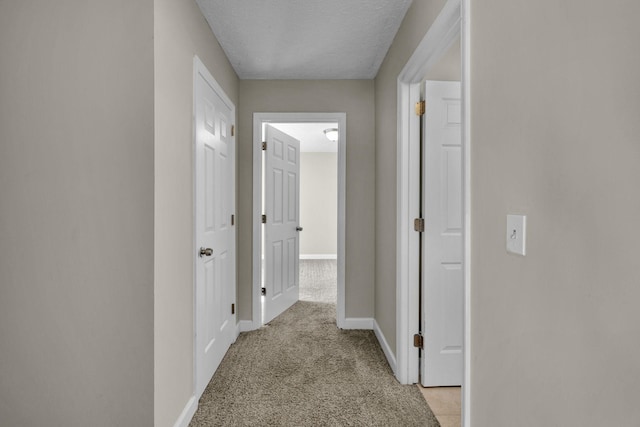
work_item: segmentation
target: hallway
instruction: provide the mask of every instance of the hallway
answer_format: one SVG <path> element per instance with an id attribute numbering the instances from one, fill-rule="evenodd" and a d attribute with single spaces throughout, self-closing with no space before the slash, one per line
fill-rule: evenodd
<path id="1" fill-rule="evenodd" d="M 402 386 L 396 381 L 372 330 L 337 330 L 335 322 L 335 260 L 302 260 L 300 264 L 301 300 L 280 316 L 258 330 L 241 334 L 231 348 L 202 396 L 191 426 L 263 425 L 284 426 L 328 425 L 377 426 L 435 426 L 439 425 L 416 386 Z"/>

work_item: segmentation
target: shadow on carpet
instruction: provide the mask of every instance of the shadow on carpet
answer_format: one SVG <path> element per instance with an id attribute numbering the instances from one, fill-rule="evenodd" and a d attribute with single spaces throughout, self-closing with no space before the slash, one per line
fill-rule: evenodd
<path id="1" fill-rule="evenodd" d="M 339 330 L 335 323 L 335 304 L 300 301 L 260 330 L 242 333 L 231 347 L 202 396 L 190 427 L 211 426 L 439 426 L 438 422 L 416 386 L 402 386 L 395 379 L 373 332 L 365 330 Z"/>

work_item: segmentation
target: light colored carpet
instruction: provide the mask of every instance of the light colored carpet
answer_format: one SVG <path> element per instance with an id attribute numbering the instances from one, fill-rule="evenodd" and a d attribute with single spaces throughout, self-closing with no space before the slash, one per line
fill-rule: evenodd
<path id="1" fill-rule="evenodd" d="M 322 302 L 335 304 L 337 297 L 337 260 L 300 260 L 299 265 L 300 301 Z"/>
<path id="2" fill-rule="evenodd" d="M 300 301 L 268 325 L 258 330 L 241 334 L 236 343 L 232 345 L 199 402 L 199 407 L 190 425 L 194 427 L 207 426 L 440 426 L 416 386 L 402 386 L 395 380 L 373 331 L 337 329 L 335 322 L 335 295 L 332 303 Z M 332 291 L 326 289 L 310 293 L 309 298 L 328 298 Z"/>

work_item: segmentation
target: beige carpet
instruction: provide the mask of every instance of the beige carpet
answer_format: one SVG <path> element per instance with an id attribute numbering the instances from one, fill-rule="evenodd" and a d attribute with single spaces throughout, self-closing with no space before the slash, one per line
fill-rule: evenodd
<path id="1" fill-rule="evenodd" d="M 300 301 L 262 329 L 242 334 L 231 347 L 203 395 L 190 426 L 440 426 L 416 386 L 402 386 L 395 380 L 373 331 L 338 330 L 335 324 L 335 303 Z"/>
<path id="2" fill-rule="evenodd" d="M 336 304 L 337 294 L 337 260 L 319 260 L 313 259 L 311 260 L 300 260 L 299 265 L 300 301 L 322 302 Z"/>

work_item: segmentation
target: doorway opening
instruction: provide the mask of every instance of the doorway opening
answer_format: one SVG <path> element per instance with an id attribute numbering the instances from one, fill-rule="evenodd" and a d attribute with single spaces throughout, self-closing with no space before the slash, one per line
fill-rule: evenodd
<path id="1" fill-rule="evenodd" d="M 316 123 L 270 123 L 271 126 L 300 141 L 300 165 L 299 222 L 302 229 L 299 235 L 299 300 L 304 301 L 336 304 L 337 296 L 337 211 L 338 189 L 338 141 L 337 122 Z M 263 266 L 263 284 L 266 272 Z M 267 139 L 263 128 L 263 140 Z"/>
<path id="2" fill-rule="evenodd" d="M 396 348 L 397 364 L 396 377 L 402 384 L 410 384 L 419 382 L 419 352 L 414 346 L 414 335 L 420 335 L 419 305 L 412 302 L 420 300 L 418 282 L 421 260 L 419 256 L 420 238 L 414 227 L 414 219 L 420 218 L 420 117 L 414 113 L 414 107 L 420 100 L 421 89 L 426 75 L 456 41 L 460 39 L 461 77 L 461 103 L 459 108 L 461 131 L 462 197 L 460 210 L 462 214 L 462 261 L 460 273 L 463 278 L 462 297 L 463 301 L 462 338 L 463 368 L 461 397 L 462 425 L 468 426 L 470 422 L 470 365 L 471 357 L 470 310 L 470 218 L 470 161 L 469 157 L 470 139 L 469 127 L 470 43 L 469 0 L 448 0 L 440 13 L 398 76 L 398 144 L 397 163 L 398 195 L 397 224 L 397 251 Z"/>
<path id="3" fill-rule="evenodd" d="M 254 283 L 253 314 L 253 327 L 258 328 L 271 319 L 274 314 L 298 300 L 336 303 L 336 322 L 338 327 L 343 327 L 345 314 L 344 299 L 345 198 L 346 113 L 254 113 L 253 202 L 253 271 Z M 265 224 L 265 212 L 277 212 L 269 206 L 270 198 L 276 197 L 274 192 L 269 193 L 267 186 L 280 185 L 279 178 L 270 181 L 265 175 L 270 173 L 275 176 L 282 174 L 292 183 L 297 173 L 298 185 L 284 184 L 283 198 L 297 201 L 297 208 L 286 200 L 284 209 L 296 218 L 297 233 L 280 246 L 268 233 L 275 234 L 275 226 L 270 228 L 268 213 Z M 293 166 L 293 154 L 298 141 L 298 162 L 299 172 L 269 165 L 269 156 L 279 156 L 263 149 L 263 141 L 269 144 L 272 139 L 275 147 L 284 147 L 290 154 L 287 168 Z M 278 275 L 282 270 L 287 278 L 297 276 L 299 286 L 285 304 L 271 300 L 279 290 L 270 293 L 268 288 L 273 287 L 273 281 L 283 281 Z M 289 255 L 291 251 L 296 251 L 295 261 L 281 261 L 281 254 Z M 338 138 L 324 134 L 327 129 L 337 129 Z M 299 193 L 299 198 L 295 196 L 294 186 Z"/>

